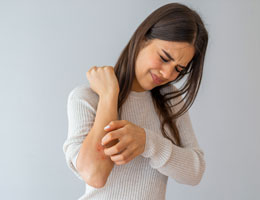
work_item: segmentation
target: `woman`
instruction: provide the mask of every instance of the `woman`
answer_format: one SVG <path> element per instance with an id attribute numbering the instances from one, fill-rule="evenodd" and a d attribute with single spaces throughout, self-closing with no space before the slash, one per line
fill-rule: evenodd
<path id="1" fill-rule="evenodd" d="M 63 146 L 67 164 L 78 177 L 86 183 L 86 193 L 79 199 L 157 199 L 165 199 L 166 185 L 169 176 L 180 184 L 197 185 L 201 180 L 205 170 L 204 154 L 197 141 L 193 130 L 188 111 L 196 96 L 200 85 L 208 39 L 208 34 L 201 19 L 197 13 L 186 6 L 178 3 L 170 3 L 161 7 L 150 14 L 137 29 L 120 56 L 115 66 L 93 67 L 87 72 L 87 78 L 90 83 L 90 87 L 84 84 L 73 89 L 68 98 L 68 118 L 69 124 L 68 137 Z M 181 90 L 172 85 L 182 79 L 186 78 Z M 183 100 L 180 96 L 185 93 Z"/>

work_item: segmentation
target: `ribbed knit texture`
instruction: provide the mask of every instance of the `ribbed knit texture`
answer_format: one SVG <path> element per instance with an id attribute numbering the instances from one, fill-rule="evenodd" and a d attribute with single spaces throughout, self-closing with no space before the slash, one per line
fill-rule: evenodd
<path id="1" fill-rule="evenodd" d="M 93 125 L 95 118 L 99 97 L 87 84 L 83 84 L 74 88 L 70 93 L 68 97 L 67 107 L 68 121 L 68 134 L 63 146 L 63 151 L 65 155 L 67 165 L 78 178 L 84 182 L 86 186 L 86 191 L 78 200 L 85 200 L 89 199 L 98 200 L 164 200 L 166 191 L 167 182 L 169 177 L 182 184 L 193 185 L 197 185 L 201 180 L 205 170 L 205 166 L 204 153 L 198 144 L 190 119 L 188 111 L 177 120 L 177 126 L 180 132 L 181 143 L 181 147 L 172 144 L 171 141 L 164 137 L 161 132 L 159 119 L 154 107 L 150 91 L 140 92 L 131 91 L 131 92 L 123 106 L 121 119 L 129 121 L 143 128 L 146 133 L 146 142 L 144 152 L 126 164 L 120 165 L 115 164 L 108 178 L 105 186 L 98 189 L 86 184 L 78 172 L 76 166 L 76 159 L 82 143 L 88 133 Z M 177 89 L 173 84 L 168 87 L 164 88 L 163 92 L 169 92 Z M 173 109 L 174 113 L 182 107 L 183 102 Z M 168 136 L 172 137 L 167 124 L 165 127 Z M 175 99 L 172 103 L 178 102 L 181 97 Z"/>

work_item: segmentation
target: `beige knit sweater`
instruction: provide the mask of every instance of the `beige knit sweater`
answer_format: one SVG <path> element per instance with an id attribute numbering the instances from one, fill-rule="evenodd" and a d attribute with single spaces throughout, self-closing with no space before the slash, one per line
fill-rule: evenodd
<path id="1" fill-rule="evenodd" d="M 163 200 L 165 197 L 167 182 L 169 177 L 181 184 L 196 186 L 201 180 L 205 170 L 204 152 L 199 146 L 192 126 L 188 111 L 177 120 L 177 126 L 180 132 L 181 142 L 181 147 L 175 145 L 169 140 L 162 135 L 160 128 L 160 122 L 153 105 L 150 91 L 140 92 L 131 91 L 131 92 L 123 106 L 121 119 L 127 120 L 143 128 L 146 133 L 146 142 L 144 152 L 126 164 L 122 165 L 114 165 L 114 166 L 108 178 L 105 186 L 101 188 L 95 188 L 85 183 L 76 168 L 76 160 L 81 144 L 93 125 L 97 108 L 99 96 L 85 83 L 74 88 L 70 93 L 68 97 L 67 107 L 68 121 L 68 134 L 63 146 L 63 150 L 67 165 L 78 178 L 83 181 L 86 186 L 85 193 L 78 199 L 83 200 L 89 199 L 98 200 Z M 173 84 L 162 91 L 167 92 L 178 89 Z M 174 113 L 183 106 L 183 102 L 173 109 Z M 171 136 L 168 126 L 166 125 L 166 130 L 169 136 Z M 181 99 L 175 99 L 173 103 L 177 102 Z"/>

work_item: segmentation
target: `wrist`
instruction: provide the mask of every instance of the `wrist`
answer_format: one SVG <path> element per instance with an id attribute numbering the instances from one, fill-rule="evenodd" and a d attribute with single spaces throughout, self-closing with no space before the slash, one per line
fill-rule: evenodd
<path id="1" fill-rule="evenodd" d="M 118 93 L 114 92 L 109 92 L 105 94 L 101 94 L 100 97 L 99 95 L 100 99 L 104 99 L 107 100 L 108 99 L 109 100 L 118 99 L 118 95 L 119 97 Z"/>

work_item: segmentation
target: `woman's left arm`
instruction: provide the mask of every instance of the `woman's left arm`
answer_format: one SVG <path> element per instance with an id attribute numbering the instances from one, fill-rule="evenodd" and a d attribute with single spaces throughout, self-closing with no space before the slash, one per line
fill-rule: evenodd
<path id="1" fill-rule="evenodd" d="M 181 141 L 183 148 L 173 144 L 170 140 L 149 129 L 145 128 L 144 129 L 146 133 L 146 140 L 145 149 L 143 153 L 141 154 L 143 157 L 150 158 L 149 164 L 150 164 L 152 168 L 157 169 L 161 173 L 174 179 L 178 182 L 183 184 L 196 185 L 200 182 L 204 173 L 206 165 L 205 163 L 203 150 L 199 146 L 196 137 L 193 130 L 188 111 L 186 113 L 177 119 L 177 126 L 181 136 Z"/>
<path id="2" fill-rule="evenodd" d="M 117 165 L 126 164 L 139 155 L 150 159 L 149 163 L 152 168 L 156 169 L 161 173 L 174 179 L 179 183 L 191 185 L 198 185 L 205 170 L 205 165 L 204 154 L 198 144 L 193 130 L 191 124 L 188 112 L 185 113 L 185 114 L 178 118 L 176 122 L 181 136 L 181 147 L 175 145 L 161 134 L 146 128 L 140 127 L 126 120 L 117 120 L 110 122 L 110 128 L 107 129 L 108 133 L 102 138 L 103 145 L 113 140 L 118 139 L 118 143 L 111 147 L 104 149 L 104 153 L 112 159 Z"/>
<path id="3" fill-rule="evenodd" d="M 176 120 L 176 125 L 179 131 L 181 142 L 181 147 L 175 145 L 161 134 L 147 128 L 140 127 L 126 120 L 118 120 L 110 122 L 110 128 L 107 129 L 108 133 L 102 139 L 103 145 L 113 140 L 118 139 L 119 141 L 117 144 L 107 149 L 104 149 L 104 153 L 108 156 L 118 165 L 125 164 L 131 161 L 135 157 L 139 155 L 150 159 L 149 163 L 152 168 L 156 169 L 161 173 L 172 178 L 181 184 L 196 185 L 200 182 L 204 173 L 206 164 L 204 158 L 204 153 L 199 146 L 193 129 L 188 111 Z M 177 107 L 183 106 L 183 101 Z M 176 100 L 179 102 L 181 97 Z"/>

